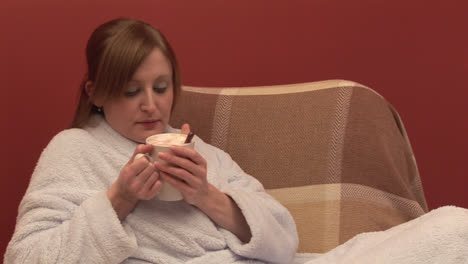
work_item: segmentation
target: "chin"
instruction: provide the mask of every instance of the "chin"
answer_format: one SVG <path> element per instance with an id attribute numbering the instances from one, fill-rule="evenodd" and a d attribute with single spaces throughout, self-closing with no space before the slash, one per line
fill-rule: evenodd
<path id="1" fill-rule="evenodd" d="M 146 138 L 128 137 L 127 138 L 134 142 L 138 144 L 146 144 L 145 139 L 147 138 L 145 137 Z"/>
<path id="2" fill-rule="evenodd" d="M 137 140 L 133 140 L 137 143 L 140 144 L 146 144 L 145 139 L 139 139 Z"/>
<path id="3" fill-rule="evenodd" d="M 138 134 L 131 137 L 132 140 L 137 143 L 141 144 L 145 144 L 146 142 L 146 138 L 152 135 L 151 133 L 144 132 L 142 133 L 138 133 Z"/>

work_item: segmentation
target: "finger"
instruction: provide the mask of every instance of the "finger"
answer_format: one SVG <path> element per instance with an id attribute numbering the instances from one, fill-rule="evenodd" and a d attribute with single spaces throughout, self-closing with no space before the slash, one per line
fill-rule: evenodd
<path id="1" fill-rule="evenodd" d="M 189 134 L 190 130 L 190 125 L 186 123 L 184 123 L 181 127 L 181 133 L 184 134 Z"/>
<path id="2" fill-rule="evenodd" d="M 173 166 L 174 165 L 168 164 L 158 163 L 156 165 L 160 173 L 164 173 L 171 176 L 173 178 L 178 180 L 184 182 L 189 185 L 196 188 L 197 186 L 201 185 L 202 181 L 202 176 L 197 176 L 186 170 L 182 168 Z"/>
<path id="3" fill-rule="evenodd" d="M 141 159 L 142 158 L 135 159 L 136 154 L 144 154 L 149 153 L 153 149 L 153 145 L 149 145 L 139 144 L 136 148 L 132 156 L 127 164 L 127 167 L 130 173 L 134 175 L 138 175 L 140 173 L 149 165 L 149 161 L 145 158 Z"/>
<path id="4" fill-rule="evenodd" d="M 165 182 L 169 184 L 183 193 L 188 193 L 191 189 L 189 185 L 187 183 L 175 178 L 168 174 L 164 172 L 160 172 L 160 176 Z"/>
<path id="5" fill-rule="evenodd" d="M 146 169 L 151 166 L 153 169 L 154 171 L 154 165 L 150 162 L 149 162 L 147 158 L 142 157 L 142 158 L 135 159 L 132 163 L 127 165 L 132 174 L 136 176 L 140 174 Z"/>
<path id="6" fill-rule="evenodd" d="M 133 191 L 137 193 L 140 193 L 145 183 L 148 179 L 156 170 L 156 169 L 153 164 L 148 163 L 146 167 L 139 173 L 134 176 L 131 180 L 130 184 Z M 133 166 L 136 164 L 132 164 Z"/>
<path id="7" fill-rule="evenodd" d="M 192 173 L 193 174 L 199 176 L 203 176 L 206 170 L 204 166 L 194 163 L 191 159 L 187 159 L 186 157 L 177 156 L 170 153 L 169 153 L 162 152 L 158 153 L 158 158 L 167 162 L 168 163 L 181 168 Z"/>
<path id="8" fill-rule="evenodd" d="M 149 199 L 151 199 L 153 195 L 150 194 L 152 194 L 151 190 L 159 178 L 159 174 L 155 171 L 150 175 L 142 187 L 141 191 L 145 194 L 144 196 Z"/>
<path id="9" fill-rule="evenodd" d="M 185 157 L 191 160 L 195 163 L 206 167 L 206 160 L 195 150 L 190 148 L 179 146 L 174 146 L 176 145 L 172 146 L 171 145 L 170 149 L 175 155 Z"/>
<path id="10" fill-rule="evenodd" d="M 134 160 L 136 155 L 142 153 L 140 154 L 145 154 L 151 152 L 152 148 L 153 150 L 153 145 L 149 144 L 147 145 L 143 144 L 139 144 L 136 148 L 131 158 L 130 159 L 129 163 L 132 163 Z"/>
<path id="11" fill-rule="evenodd" d="M 160 190 L 162 187 L 162 183 L 160 179 L 158 179 L 151 187 L 148 191 L 148 195 L 150 196 L 150 199 L 154 197 Z"/>
<path id="12" fill-rule="evenodd" d="M 144 183 L 148 180 L 148 178 L 154 174 L 155 173 L 157 173 L 156 169 L 153 163 L 148 163 L 148 165 L 141 173 L 137 175 L 137 178 Z"/>

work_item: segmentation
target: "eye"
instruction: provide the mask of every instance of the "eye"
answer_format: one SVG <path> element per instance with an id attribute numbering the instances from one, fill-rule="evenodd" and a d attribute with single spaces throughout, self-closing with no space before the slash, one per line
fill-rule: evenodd
<path id="1" fill-rule="evenodd" d="M 160 94 L 164 93 L 167 89 L 168 87 L 168 83 L 164 81 L 165 82 L 159 82 L 155 84 L 154 88 L 153 88 L 156 93 Z"/>
<path id="2" fill-rule="evenodd" d="M 129 87 L 125 92 L 125 96 L 130 97 L 137 95 L 140 90 L 139 88 L 135 87 Z"/>

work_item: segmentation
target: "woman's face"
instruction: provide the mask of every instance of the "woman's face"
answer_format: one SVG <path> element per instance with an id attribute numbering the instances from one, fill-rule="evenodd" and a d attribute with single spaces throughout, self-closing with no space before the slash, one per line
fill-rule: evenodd
<path id="1" fill-rule="evenodd" d="M 115 130 L 124 136 L 136 142 L 143 143 L 148 136 L 164 132 L 169 121 L 173 99 L 173 88 L 172 71 L 170 63 L 161 51 L 156 47 L 143 61 L 136 71 L 126 88 L 124 96 L 106 101 L 102 104 L 103 111 L 108 124 Z"/>

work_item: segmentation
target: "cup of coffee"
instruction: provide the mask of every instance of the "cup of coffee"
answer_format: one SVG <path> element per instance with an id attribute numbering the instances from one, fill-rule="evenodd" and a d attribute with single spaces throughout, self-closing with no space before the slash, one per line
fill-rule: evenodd
<path id="1" fill-rule="evenodd" d="M 194 149 L 194 142 L 192 141 L 189 143 L 184 143 L 188 135 L 176 133 L 164 133 L 150 136 L 145 140 L 147 144 L 153 145 L 153 149 L 150 153 L 146 154 L 138 154 L 134 157 L 137 159 L 144 156 L 152 162 L 156 161 L 165 162 L 167 161 L 160 160 L 157 156 L 159 152 L 170 152 L 170 146 L 176 145 Z M 162 183 L 162 187 L 156 196 L 157 199 L 165 201 L 176 201 L 184 199 L 179 190 L 175 188 L 161 179 Z"/>

